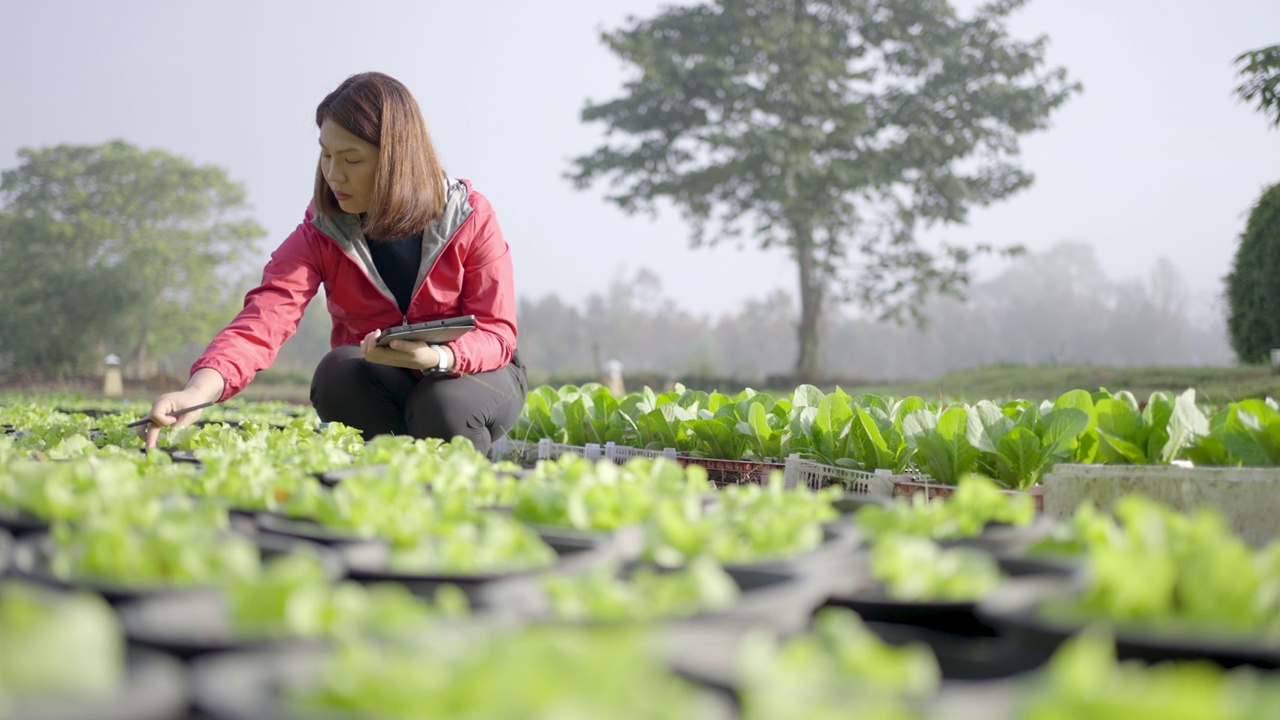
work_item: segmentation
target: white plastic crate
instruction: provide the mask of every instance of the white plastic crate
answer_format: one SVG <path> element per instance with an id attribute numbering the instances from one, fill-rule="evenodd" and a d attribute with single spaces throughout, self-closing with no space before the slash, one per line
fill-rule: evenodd
<path id="1" fill-rule="evenodd" d="M 543 438 L 535 442 L 513 440 L 507 437 L 503 437 L 493 443 L 489 451 L 489 458 L 494 461 L 509 460 L 525 466 L 532 466 L 537 460 L 552 460 L 566 454 L 577 454 L 589 460 L 599 460 L 604 458 L 603 448 L 598 444 L 591 443 L 581 446 L 551 442 L 549 438 Z"/>
<path id="2" fill-rule="evenodd" d="M 957 486 L 939 483 L 929 475 L 911 475 L 909 476 L 897 476 L 894 481 L 893 496 L 898 497 L 904 497 L 921 496 L 926 503 L 935 500 L 943 501 L 954 494 Z M 1009 489 L 1001 489 L 1000 493 L 1011 496 L 1031 496 L 1037 514 L 1042 514 L 1044 510 L 1044 489 L 1042 485 L 1036 485 L 1026 491 L 1021 491 Z"/>
<path id="3" fill-rule="evenodd" d="M 632 447 L 624 445 L 618 445 L 612 441 L 608 441 L 604 447 L 604 458 L 618 464 L 624 464 L 629 460 L 636 457 L 655 458 L 662 458 L 674 461 L 678 458 L 675 448 L 665 448 L 661 450 L 652 450 Z"/>
<path id="4" fill-rule="evenodd" d="M 786 467 L 782 462 L 751 460 L 736 460 L 696 457 L 678 454 L 676 461 L 686 467 L 693 465 L 701 466 L 706 472 L 708 481 L 715 487 L 722 487 L 733 485 L 754 484 L 767 485 L 773 472 L 783 473 Z"/>
<path id="5" fill-rule="evenodd" d="M 582 446 L 551 442 L 549 438 L 541 438 L 538 443 L 538 460 L 551 460 L 567 454 L 576 454 L 593 461 L 603 459 L 603 450 L 598 443 L 588 443 Z"/>
<path id="6" fill-rule="evenodd" d="M 889 498 L 893 496 L 895 481 L 895 475 L 887 469 L 879 469 L 873 473 L 859 470 L 828 465 L 805 459 L 796 454 L 791 454 L 785 461 L 785 485 L 790 488 L 802 487 L 815 490 L 834 485 L 843 487 L 848 493 L 873 497 Z"/>

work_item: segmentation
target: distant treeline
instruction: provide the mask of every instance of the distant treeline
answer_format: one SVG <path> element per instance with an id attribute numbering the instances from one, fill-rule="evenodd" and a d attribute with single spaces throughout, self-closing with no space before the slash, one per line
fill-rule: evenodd
<path id="1" fill-rule="evenodd" d="M 1139 277 L 1109 280 L 1088 244 L 1066 241 L 1042 253 L 1031 253 L 1013 262 L 999 277 L 970 287 L 967 301 L 932 299 L 925 313 L 929 320 L 926 328 L 888 324 L 857 316 L 849 307 L 829 313 L 822 336 L 823 368 L 828 379 L 877 382 L 935 377 L 952 370 L 996 364 L 1229 365 L 1234 361 L 1227 339 L 1219 298 L 1196 298 L 1172 263 L 1159 259 Z M 629 379 L 644 378 L 652 386 L 658 379 L 731 378 L 749 385 L 786 387 L 795 355 L 797 303 L 784 291 L 745 303 L 739 311 L 714 318 L 688 310 L 664 295 L 660 280 L 651 270 L 639 269 L 576 305 L 554 296 L 522 299 L 519 306 L 520 350 L 535 382 L 577 382 L 602 376 L 604 363 L 618 359 Z M 328 319 L 320 299 L 311 306 L 298 334 L 282 349 L 277 366 L 308 374 L 328 346 Z"/>

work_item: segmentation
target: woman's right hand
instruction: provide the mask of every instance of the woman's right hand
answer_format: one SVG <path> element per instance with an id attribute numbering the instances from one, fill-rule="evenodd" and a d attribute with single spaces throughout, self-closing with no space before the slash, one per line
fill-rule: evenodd
<path id="1" fill-rule="evenodd" d="M 182 391 L 172 392 L 161 395 L 154 401 L 149 413 L 150 422 L 138 427 L 138 434 L 143 439 L 146 448 L 156 448 L 160 431 L 165 428 L 179 429 L 195 423 L 201 416 L 203 410 L 194 410 L 175 417 L 172 413 L 179 410 L 201 404 L 220 397 L 224 384 L 222 376 L 215 371 L 206 368 L 197 371 Z"/>

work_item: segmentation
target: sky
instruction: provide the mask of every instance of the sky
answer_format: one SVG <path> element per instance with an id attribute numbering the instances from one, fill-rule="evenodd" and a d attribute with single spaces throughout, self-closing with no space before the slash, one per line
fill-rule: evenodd
<path id="1" fill-rule="evenodd" d="M 600 41 L 600 33 L 671 4 L 654 0 L 278 1 L 0 0 L 0 25 L 8 29 L 0 53 L 0 170 L 15 167 L 19 148 L 101 143 L 117 139 L 223 168 L 247 189 L 253 215 L 268 231 L 259 262 L 298 224 L 310 197 L 317 152 L 314 112 L 318 101 L 350 74 L 375 69 L 400 79 L 417 97 L 447 171 L 470 181 L 492 201 L 514 258 L 518 295 L 531 299 L 553 294 L 575 304 L 644 266 L 659 274 L 664 294 L 694 314 L 719 316 L 782 287 L 795 295 L 795 270 L 784 253 L 723 246 L 690 250 L 688 226 L 671 207 L 654 216 L 630 216 L 604 200 L 604 186 L 580 192 L 564 178 L 572 158 L 594 150 L 604 139 L 602 126 L 581 123 L 583 105 L 620 96 L 629 71 Z M 1036 252 L 1064 240 L 1089 242 L 1110 279 L 1147 277 L 1159 256 L 1169 258 L 1201 299 L 1220 292 L 1249 209 L 1266 185 L 1280 181 L 1280 131 L 1233 95 L 1237 54 L 1280 41 L 1280 13 L 1274 0 L 1031 0 L 1008 24 L 1017 39 L 1048 35 L 1047 62 L 1065 67 L 1085 88 L 1054 114 L 1048 129 L 1023 137 L 1020 163 L 1037 177 L 1031 188 L 990 208 L 974 210 L 965 226 L 929 229 L 923 242 L 1021 244 Z M 977 266 L 977 280 L 997 275 L 1007 261 L 985 260 Z M 971 10 L 979 0 L 955 0 L 961 10 Z"/>

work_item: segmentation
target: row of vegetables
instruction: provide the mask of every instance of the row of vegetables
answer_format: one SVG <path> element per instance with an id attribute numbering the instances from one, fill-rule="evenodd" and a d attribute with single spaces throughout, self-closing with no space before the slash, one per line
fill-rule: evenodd
<path id="1" fill-rule="evenodd" d="M 919 396 L 896 399 L 867 394 L 850 395 L 839 389 L 826 393 L 812 385 L 800 385 L 786 398 L 748 389 L 734 396 L 682 388 L 658 394 L 649 388 L 616 398 L 605 386 L 590 384 L 581 386 L 534 388 L 510 437 L 526 442 L 549 441 L 578 446 L 609 443 L 652 450 L 674 448 L 681 456 L 760 461 L 796 455 L 819 463 L 870 472 L 881 468 L 902 474 L 909 468 L 951 485 L 967 473 L 980 473 L 1012 489 L 1027 489 L 1058 463 L 1169 464 L 1178 461 L 1215 466 L 1270 466 L 1280 464 L 1280 407 L 1272 400 L 1252 399 L 1210 407 L 1197 404 L 1193 389 L 1180 394 L 1154 392 L 1143 402 L 1128 392 L 1072 390 L 1051 401 L 928 402 Z"/>
<path id="2" fill-rule="evenodd" d="M 203 424 L 168 434 L 166 450 L 146 452 L 124 425 L 143 412 L 137 405 L 81 408 L 66 397 L 56 402 L 10 399 L 0 410 L 0 717 L 157 717 L 254 717 L 695 718 L 958 717 L 977 706 L 985 717 L 1265 717 L 1280 705 L 1280 595 L 1280 545 L 1252 548 L 1230 532 L 1215 513 L 1180 514 L 1133 495 L 1105 514 L 1085 505 L 1066 523 L 1037 516 L 1031 500 L 980 474 L 964 473 L 947 501 L 889 500 L 770 483 L 715 488 L 699 466 L 646 457 L 618 464 L 568 455 L 528 467 L 487 459 L 467 443 L 383 436 L 364 443 L 352 428 L 320 424 L 310 411 L 264 404 L 214 408 Z M 1148 666 L 1116 658 L 1180 659 Z"/>

